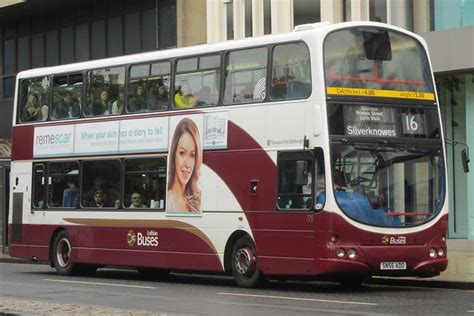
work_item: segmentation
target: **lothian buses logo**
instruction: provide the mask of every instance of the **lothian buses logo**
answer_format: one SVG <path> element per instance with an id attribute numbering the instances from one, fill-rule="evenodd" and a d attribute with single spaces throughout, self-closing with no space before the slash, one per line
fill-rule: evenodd
<path id="1" fill-rule="evenodd" d="M 159 245 L 158 232 L 154 230 L 147 230 L 146 233 L 147 234 L 139 232 L 135 233 L 134 230 L 129 230 L 127 234 L 127 243 L 130 247 L 134 247 L 135 245 L 139 246 L 150 247 L 156 247 Z"/>
<path id="2" fill-rule="evenodd" d="M 403 245 L 407 244 L 407 240 L 405 236 L 399 236 L 395 237 L 383 236 L 382 239 L 382 243 L 386 245 L 388 244 L 393 245 Z"/>
<path id="3" fill-rule="evenodd" d="M 133 247 L 136 243 L 136 235 L 134 231 L 133 230 L 129 230 L 131 231 L 128 231 L 127 238 L 127 242 L 130 247 Z"/>

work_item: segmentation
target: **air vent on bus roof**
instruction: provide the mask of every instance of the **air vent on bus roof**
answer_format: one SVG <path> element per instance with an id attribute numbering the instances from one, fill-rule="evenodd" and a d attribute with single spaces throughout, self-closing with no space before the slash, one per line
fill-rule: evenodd
<path id="1" fill-rule="evenodd" d="M 330 25 L 331 23 L 327 21 L 325 21 L 316 23 L 304 24 L 295 26 L 294 31 L 295 32 L 301 31 L 318 28 L 321 27 Z"/>

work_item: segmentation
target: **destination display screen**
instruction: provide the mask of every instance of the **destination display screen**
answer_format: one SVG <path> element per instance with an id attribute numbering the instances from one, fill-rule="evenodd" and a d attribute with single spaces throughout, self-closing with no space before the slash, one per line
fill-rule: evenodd
<path id="1" fill-rule="evenodd" d="M 340 135 L 356 137 L 385 138 L 398 138 L 402 137 L 417 138 L 427 138 L 436 139 L 440 138 L 440 131 L 436 108 L 428 109 L 426 108 L 382 106 L 343 104 L 328 104 L 328 112 L 330 124 L 330 131 L 331 135 Z"/>
<path id="2" fill-rule="evenodd" d="M 345 135 L 356 136 L 392 137 L 397 137 L 397 129 L 395 116 L 395 112 L 393 108 L 387 108 L 363 106 L 345 106 L 344 111 Z"/>

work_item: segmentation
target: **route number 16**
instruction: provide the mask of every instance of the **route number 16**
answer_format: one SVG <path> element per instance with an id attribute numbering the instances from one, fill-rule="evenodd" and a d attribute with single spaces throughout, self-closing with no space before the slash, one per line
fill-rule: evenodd
<path id="1" fill-rule="evenodd" d="M 405 118 L 405 128 L 406 132 L 411 133 L 418 131 L 419 125 L 417 121 L 416 120 L 416 116 L 414 115 L 406 115 Z"/>

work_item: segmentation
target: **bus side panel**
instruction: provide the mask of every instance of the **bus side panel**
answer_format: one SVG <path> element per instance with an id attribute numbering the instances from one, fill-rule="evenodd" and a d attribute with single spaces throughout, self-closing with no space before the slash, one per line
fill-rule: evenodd
<path id="1" fill-rule="evenodd" d="M 76 250 L 74 260 L 78 262 L 84 262 L 104 265 L 109 264 L 156 267 L 180 269 L 219 271 L 223 269 L 216 251 L 204 236 L 178 226 L 174 227 L 159 227 L 151 225 L 147 227 L 142 226 L 138 227 L 72 226 L 66 226 L 71 238 L 72 245 Z"/>
<path id="2" fill-rule="evenodd" d="M 19 126 L 13 127 L 12 132 L 12 139 L 21 140 L 21 143 L 17 142 L 13 143 L 19 143 L 12 146 L 12 161 L 19 160 L 27 160 L 32 159 L 33 155 L 34 143 L 34 125 L 27 125 L 23 126 Z"/>
<path id="3" fill-rule="evenodd" d="M 270 275 L 300 275 L 313 274 L 314 248 L 314 233 L 313 214 L 308 212 L 297 212 L 271 211 L 269 212 L 251 212 L 246 214 L 253 232 L 257 249 L 260 267 L 265 274 Z"/>
<path id="4" fill-rule="evenodd" d="M 276 208 L 276 181 L 277 171 L 275 162 L 265 150 L 242 128 L 229 120 L 229 143 L 227 151 L 216 151 L 206 152 L 204 156 L 204 163 L 220 176 L 233 194 L 244 211 L 252 231 L 259 257 L 259 264 L 263 271 L 269 275 L 287 275 L 291 274 L 300 275 L 312 273 L 314 254 L 313 233 L 314 235 L 313 212 L 304 213 L 279 211 Z M 252 183 L 257 185 L 256 193 L 251 191 Z"/>

